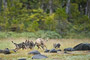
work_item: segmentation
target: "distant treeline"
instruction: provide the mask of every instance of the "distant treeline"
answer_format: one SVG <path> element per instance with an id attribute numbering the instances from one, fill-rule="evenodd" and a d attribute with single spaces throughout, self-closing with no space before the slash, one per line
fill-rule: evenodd
<path id="1" fill-rule="evenodd" d="M 90 16 L 90 0 L 0 0 L 0 31 L 7 32 L 13 31 L 14 32 L 36 32 L 40 30 L 47 31 L 53 31 L 61 35 L 62 36 L 67 36 L 71 34 L 72 35 L 76 33 L 76 34 L 80 34 L 84 33 L 85 34 L 89 34 L 90 30 L 90 18 L 89 20 Z"/>

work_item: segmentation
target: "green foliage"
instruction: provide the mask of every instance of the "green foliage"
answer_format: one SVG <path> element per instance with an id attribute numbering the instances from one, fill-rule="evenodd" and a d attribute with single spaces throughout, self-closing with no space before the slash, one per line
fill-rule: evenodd
<path id="1" fill-rule="evenodd" d="M 47 31 L 48 30 L 55 30 L 56 26 L 55 15 L 56 14 L 53 14 L 47 17 L 46 18 L 45 23 Z"/>
<path id="2" fill-rule="evenodd" d="M 42 9 L 38 9 L 38 10 L 33 9 L 32 11 L 34 11 L 32 13 L 28 18 L 25 23 L 26 23 L 28 27 L 27 26 L 27 31 L 29 31 L 34 32 L 39 30 L 40 29 L 44 28 L 44 23 L 45 17 L 43 16 L 46 16 L 45 12 L 44 14 Z"/>
<path id="3" fill-rule="evenodd" d="M 56 11 L 56 15 L 55 13 L 56 16 L 55 17 L 59 20 L 66 20 L 67 19 L 67 15 L 64 8 L 58 8 Z"/>
<path id="4" fill-rule="evenodd" d="M 79 0 L 81 1 L 75 0 L 71 0 L 70 5 L 70 12 L 67 16 L 65 9 L 67 4 L 67 0 L 53 0 L 51 5 L 53 13 L 51 15 L 49 14 L 50 10 L 50 1 L 48 0 L 29 0 L 31 1 L 27 0 L 7 0 L 7 8 L 5 8 L 4 3 L 5 2 L 0 2 L 1 3 L 3 4 L 0 4 L 1 9 L 0 10 L 0 31 L 10 31 L 8 32 L 12 31 L 11 28 L 16 28 L 15 32 L 32 32 L 30 36 L 27 37 L 33 37 L 38 38 L 36 37 L 50 38 L 59 38 L 61 37 L 53 37 L 56 36 L 52 34 L 55 34 L 58 36 L 59 36 L 58 34 L 60 34 L 63 37 L 71 35 L 75 36 L 74 35 L 74 33 L 77 33 L 78 34 L 83 32 L 83 34 L 88 33 L 90 30 L 90 19 L 85 14 L 86 5 L 87 1 L 85 0 Z M 47 30 L 47 31 L 46 35 L 43 31 L 41 32 L 40 33 L 38 32 L 42 30 Z M 40 35 L 40 36 L 38 35 L 34 35 L 39 33 Z M 13 36 L 18 36 L 17 34 Z M 56 34 L 56 33 L 55 32 L 59 33 L 57 34 Z M 2 34 L 3 36 L 4 34 L 4 33 Z M 7 35 L 7 34 L 5 35 L 6 37 Z M 12 32 L 11 34 L 13 35 Z M 46 36 L 47 34 L 47 37 Z"/>
<path id="5" fill-rule="evenodd" d="M 74 17 L 74 19 L 78 17 L 80 14 L 79 10 L 78 9 L 78 4 L 74 3 L 72 3 L 71 6 L 71 13 L 70 17 L 73 19 Z"/>
<path id="6" fill-rule="evenodd" d="M 57 22 L 56 28 L 57 26 L 56 31 L 62 35 L 64 35 L 65 36 L 69 30 L 69 26 L 70 24 L 67 19 L 67 14 L 66 14 L 64 9 L 62 8 L 60 8 L 56 10 L 55 18 Z"/>
<path id="7" fill-rule="evenodd" d="M 88 19 L 88 16 L 82 16 L 78 18 L 74 23 L 75 25 L 73 27 L 75 30 L 79 32 L 82 31 L 86 32 L 90 30 L 90 28 L 89 30 L 90 26 L 89 22 L 90 24 L 90 19 Z"/>

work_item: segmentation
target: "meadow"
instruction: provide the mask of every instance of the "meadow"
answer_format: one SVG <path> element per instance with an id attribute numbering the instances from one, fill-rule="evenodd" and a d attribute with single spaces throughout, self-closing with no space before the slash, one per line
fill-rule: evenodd
<path id="1" fill-rule="evenodd" d="M 73 47 L 80 43 L 90 43 L 90 0 L 0 0 L 0 49 L 10 48 L 8 49 L 12 50 L 10 49 L 15 49 L 15 45 L 10 41 L 13 41 L 17 43 L 19 43 L 23 42 L 27 39 L 34 41 L 34 43 L 37 38 L 49 39 L 48 40 L 46 43 L 46 45 L 48 49 L 52 49 L 53 47 L 53 43 L 60 43 L 61 45 L 60 49 L 63 50 L 56 53 L 44 53 L 44 50 L 42 49 L 38 49 L 36 46 L 32 49 L 21 49 L 16 52 L 11 51 L 11 54 L 7 54 L 0 53 L 0 60 L 1 60 L 2 57 L 2 60 L 18 60 L 20 58 L 26 58 L 28 60 L 33 60 L 31 59 L 33 55 L 28 55 L 28 52 L 35 50 L 37 50 L 42 54 L 47 56 L 49 58 L 45 59 L 39 59 L 42 60 L 90 60 L 90 51 L 76 51 L 64 53 L 63 49 L 70 47 L 74 48 Z"/>
<path id="2" fill-rule="evenodd" d="M 39 49 L 36 47 L 32 49 L 27 49 L 23 50 L 21 49 L 16 52 L 17 53 L 13 52 L 11 54 L 7 55 L 0 53 L 0 58 L 2 58 L 4 60 L 18 60 L 20 58 L 26 58 L 28 60 L 33 60 L 30 58 L 34 55 L 28 55 L 28 51 L 29 52 L 33 50 L 37 50 L 42 54 L 48 56 L 48 58 L 46 59 L 39 59 L 41 60 L 90 60 L 90 51 L 78 51 L 68 52 L 66 55 L 66 52 L 65 54 L 63 50 L 64 48 L 73 47 L 78 44 L 80 43 L 84 43 L 82 42 L 87 43 L 87 42 L 90 43 L 90 39 L 49 39 L 46 43 L 46 45 L 48 49 L 52 49 L 53 47 L 53 43 L 60 43 L 61 45 L 60 49 L 62 50 L 62 51 L 55 53 L 44 53 L 44 50 L 43 49 Z M 6 39 L 0 39 L 0 49 L 6 49 L 4 48 L 14 49 L 15 48 L 14 43 L 13 45 L 11 41 L 13 41 L 17 43 L 19 43 L 24 41 L 28 38 L 16 38 L 18 39 L 14 38 L 8 38 Z M 28 39 L 34 41 L 37 39 L 31 38 Z M 37 60 L 38 60 L 38 59 L 34 59 Z"/>

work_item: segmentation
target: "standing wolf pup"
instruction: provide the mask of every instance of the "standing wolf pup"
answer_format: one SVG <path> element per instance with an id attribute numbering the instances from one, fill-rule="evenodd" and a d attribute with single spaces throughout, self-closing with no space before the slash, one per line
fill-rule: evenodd
<path id="1" fill-rule="evenodd" d="M 17 50 L 22 49 L 26 49 L 25 44 L 24 42 L 20 43 L 16 44 L 18 43 L 14 43 L 12 40 L 12 43 L 17 47 L 15 49 Z"/>

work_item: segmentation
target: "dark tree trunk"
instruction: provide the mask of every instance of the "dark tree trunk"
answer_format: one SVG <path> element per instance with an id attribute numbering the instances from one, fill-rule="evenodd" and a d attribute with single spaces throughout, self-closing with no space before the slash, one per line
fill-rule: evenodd
<path id="1" fill-rule="evenodd" d="M 90 19 L 90 0 L 87 0 L 87 14 Z"/>
<path id="2" fill-rule="evenodd" d="M 47 10 L 47 6 L 45 2 L 45 0 L 41 0 L 41 10 L 42 8 L 45 13 Z"/>
<path id="3" fill-rule="evenodd" d="M 27 5 L 27 9 L 31 9 L 30 2 L 30 0 L 28 0 Z"/>
<path id="4" fill-rule="evenodd" d="M 61 6 L 62 6 L 63 9 L 66 5 L 65 0 L 62 0 Z"/>
<path id="5" fill-rule="evenodd" d="M 80 5 L 80 14 L 83 15 L 84 13 L 83 14 L 84 11 L 82 5 Z"/>
<path id="6" fill-rule="evenodd" d="M 26 0 L 28 1 L 24 2 L 21 0 L 20 1 L 22 4 L 23 2 L 22 7 L 23 9 L 25 7 L 27 9 L 31 9 L 31 5 L 30 4 L 31 0 Z"/>
<path id="7" fill-rule="evenodd" d="M 2 0 L 0 0 L 0 11 L 1 13 L 2 5 Z"/>

